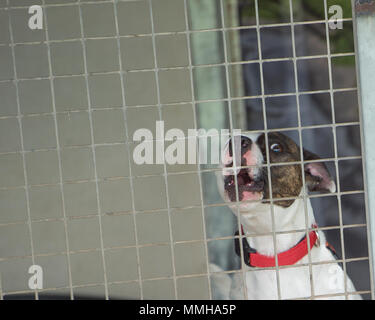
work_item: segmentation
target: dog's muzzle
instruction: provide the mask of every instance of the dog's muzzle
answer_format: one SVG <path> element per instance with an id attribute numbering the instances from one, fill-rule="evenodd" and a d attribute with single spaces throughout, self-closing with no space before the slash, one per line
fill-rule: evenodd
<path id="1" fill-rule="evenodd" d="M 228 196 L 231 201 L 237 201 L 237 193 L 236 189 L 238 189 L 238 200 L 242 201 L 246 192 L 251 193 L 259 193 L 263 192 L 265 183 L 264 178 L 263 180 L 264 175 L 260 166 L 262 162 L 262 158 L 260 150 L 252 141 L 249 137 L 243 136 L 233 138 L 234 146 L 231 139 L 228 143 L 227 149 L 224 156 L 225 166 L 223 170 L 224 182 L 224 188 Z"/>
<path id="2" fill-rule="evenodd" d="M 237 184 L 239 200 L 241 202 L 244 191 L 251 192 L 262 192 L 264 188 L 264 181 L 259 179 L 255 180 L 251 178 L 247 169 L 241 169 L 237 175 Z M 231 201 L 236 201 L 236 179 L 234 175 L 231 175 L 224 178 L 224 186 L 225 190 L 230 197 Z"/>

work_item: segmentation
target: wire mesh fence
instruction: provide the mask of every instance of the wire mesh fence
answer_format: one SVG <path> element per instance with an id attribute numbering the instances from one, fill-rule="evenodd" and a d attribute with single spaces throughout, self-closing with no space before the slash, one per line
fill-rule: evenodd
<path id="1" fill-rule="evenodd" d="M 303 199 L 306 225 L 302 229 L 281 231 L 276 229 L 271 179 L 269 183 L 273 229 L 270 233 L 248 234 L 246 238 L 272 236 L 276 257 L 279 236 L 285 234 L 309 234 L 308 201 L 312 202 L 319 227 L 313 229 L 326 232 L 328 241 L 334 244 L 345 275 L 344 292 L 322 295 L 314 290 L 314 267 L 334 261 L 314 261 L 308 249 L 308 262 L 297 267 L 307 268 L 310 276 L 310 294 L 299 298 L 349 297 L 357 293 L 368 299 L 373 292 L 368 245 L 368 222 L 366 217 L 358 111 L 351 9 L 350 1 L 340 1 L 344 15 L 335 22 L 343 23 L 343 29 L 330 29 L 332 1 L 302 1 L 166 0 L 106 1 L 42 0 L 33 2 L 43 8 L 43 29 L 29 30 L 29 1 L 0 1 L 0 90 L 3 100 L 0 110 L 0 205 L 2 213 L 0 220 L 0 298 L 5 299 L 31 293 L 36 300 L 57 294 L 72 299 L 87 296 L 98 298 L 216 299 L 222 297 L 220 282 L 224 275 L 241 278 L 238 296 L 243 299 L 250 297 L 245 276 L 253 270 L 244 265 L 241 240 L 241 259 L 234 254 L 234 232 L 241 227 L 239 192 L 236 183 L 236 200 L 229 205 L 218 194 L 215 175 L 222 170 L 216 166 L 193 164 L 135 164 L 134 151 L 139 143 L 132 138 L 139 127 L 151 131 L 152 154 L 157 157 L 157 143 L 171 144 L 157 136 L 156 121 L 164 121 L 165 129 L 178 128 L 185 132 L 184 143 L 188 128 L 215 128 L 242 129 L 243 134 L 264 134 L 267 146 L 269 133 L 282 132 L 292 137 L 299 146 L 302 160 L 304 147 L 312 148 L 322 159 L 336 178 L 337 191 L 327 194 L 302 194 L 296 199 Z M 43 288 L 29 289 L 30 265 L 41 265 L 43 270 Z M 279 266 L 276 258 L 276 298 L 284 299 L 279 271 L 297 266 Z M 263 164 L 270 180 L 272 167 L 295 164 L 303 167 L 305 161 Z M 346 274 L 354 281 L 357 292 L 348 292 Z M 234 205 L 238 213 L 234 215 L 229 208 Z"/>

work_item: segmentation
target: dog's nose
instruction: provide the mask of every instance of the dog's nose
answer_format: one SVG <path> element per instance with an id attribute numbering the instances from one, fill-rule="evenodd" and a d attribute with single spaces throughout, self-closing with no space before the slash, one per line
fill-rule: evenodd
<path id="1" fill-rule="evenodd" d="M 246 150 L 251 147 L 252 141 L 251 139 L 245 136 L 241 136 L 241 148 L 242 150 Z"/>
<path id="2" fill-rule="evenodd" d="M 233 138 L 235 139 L 230 139 L 229 144 L 229 154 L 232 158 L 233 156 L 233 155 L 232 140 L 234 140 L 234 144 L 240 143 L 241 156 L 245 151 L 246 151 L 251 148 L 252 142 L 252 141 L 249 137 L 243 136 L 239 136 L 241 137 L 235 137 Z M 238 150 L 240 148 L 235 148 L 235 150 Z"/>

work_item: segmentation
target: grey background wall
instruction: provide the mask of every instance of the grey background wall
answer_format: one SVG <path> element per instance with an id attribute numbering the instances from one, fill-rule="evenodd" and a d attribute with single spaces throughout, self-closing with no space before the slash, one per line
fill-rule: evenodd
<path id="1" fill-rule="evenodd" d="M 184 0 L 152 0 L 152 14 L 149 1 L 118 1 L 115 6 L 111 1 L 37 0 L 32 3 L 44 5 L 45 24 L 42 30 L 30 30 L 27 26 L 29 1 L 0 1 L 0 177 L 0 270 L 3 295 L 28 291 L 28 269 L 33 263 L 42 266 L 44 273 L 44 289 L 38 295 L 40 299 L 51 293 L 72 295 L 76 297 L 90 295 L 100 298 L 174 298 L 176 293 L 179 298 L 208 298 L 207 254 L 203 240 L 205 231 L 199 180 L 196 165 L 136 165 L 131 157 L 135 145 L 130 139 L 137 128 L 148 128 L 155 133 L 155 120 L 164 119 L 166 128 L 194 128 L 193 95 L 191 82 L 193 73 L 187 68 L 191 59 L 186 32 L 186 18 Z"/>

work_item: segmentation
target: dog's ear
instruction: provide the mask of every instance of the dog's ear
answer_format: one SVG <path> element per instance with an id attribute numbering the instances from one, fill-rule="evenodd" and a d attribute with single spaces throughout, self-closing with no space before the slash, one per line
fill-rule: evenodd
<path id="1" fill-rule="evenodd" d="M 304 163 L 305 181 L 309 191 L 336 192 L 336 186 L 334 181 L 330 175 L 326 166 L 323 162 L 315 162 L 311 163 Z M 316 155 L 309 151 L 304 149 L 303 151 L 304 161 L 315 160 L 321 159 Z"/>

